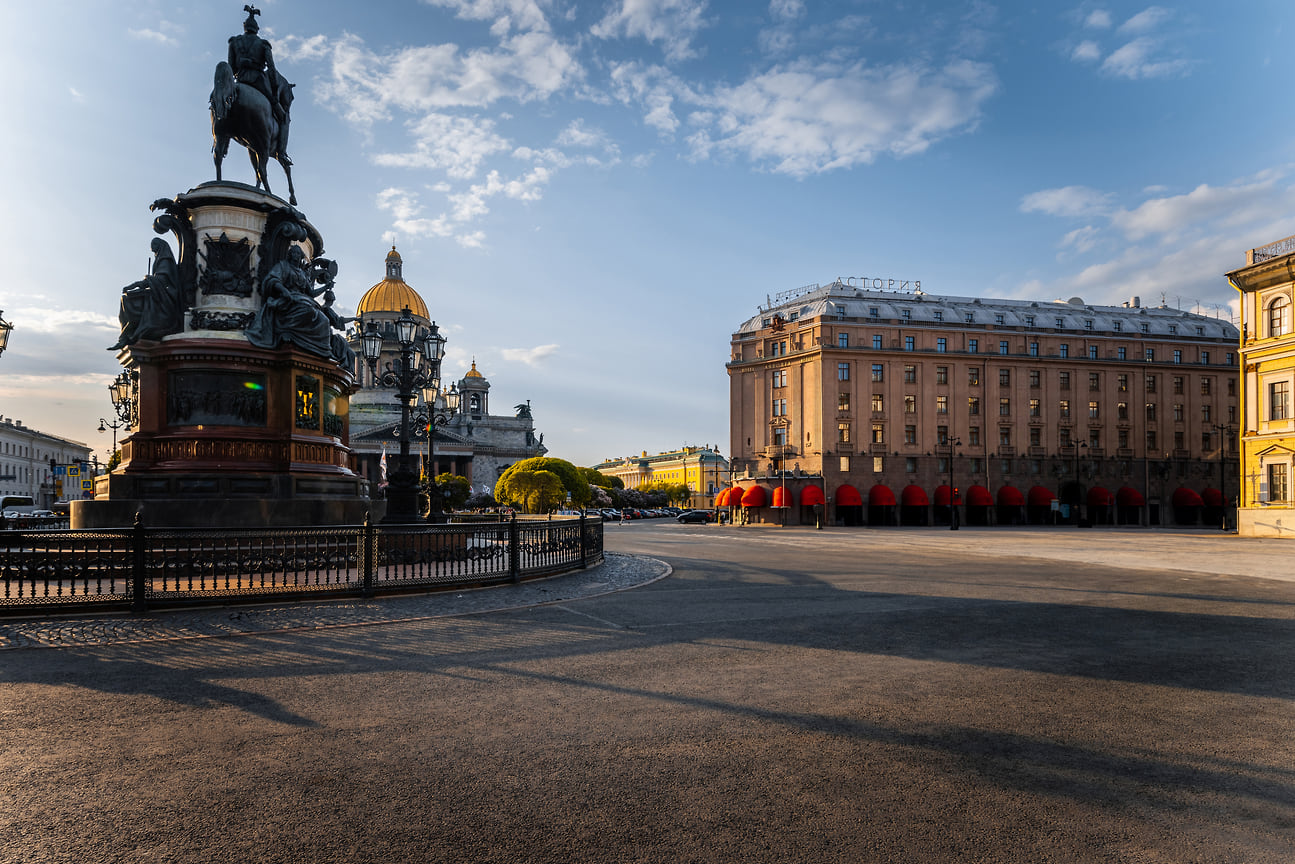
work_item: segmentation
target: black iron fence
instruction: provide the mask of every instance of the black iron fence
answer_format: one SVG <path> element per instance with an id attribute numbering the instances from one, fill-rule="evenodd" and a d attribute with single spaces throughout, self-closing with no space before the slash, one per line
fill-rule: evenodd
<path id="1" fill-rule="evenodd" d="M 603 524 L 582 517 L 547 521 L 497 521 L 439 525 L 311 527 L 257 530 L 151 529 L 138 522 L 131 528 L 115 530 L 13 530 L 0 532 L 0 614 L 32 614 L 73 609 L 124 609 L 141 613 L 153 607 L 203 603 L 375 594 L 516 582 L 585 567 L 603 559 Z"/>

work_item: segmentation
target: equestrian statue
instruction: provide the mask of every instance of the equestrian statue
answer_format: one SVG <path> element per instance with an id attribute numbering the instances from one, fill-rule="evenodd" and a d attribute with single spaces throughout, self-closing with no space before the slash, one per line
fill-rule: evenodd
<path id="1" fill-rule="evenodd" d="M 247 4 L 242 34 L 229 38 L 228 60 L 217 64 L 210 102 L 216 179 L 220 182 L 222 163 L 232 139 L 246 147 L 256 176 L 256 186 L 271 194 L 267 173 L 269 159 L 276 159 L 283 168 L 288 184 L 291 204 L 297 204 L 291 176 L 291 161 L 287 153 L 287 145 L 294 85 L 289 83 L 275 67 L 270 43 L 258 36 L 259 28 L 256 17 L 261 11 Z"/>

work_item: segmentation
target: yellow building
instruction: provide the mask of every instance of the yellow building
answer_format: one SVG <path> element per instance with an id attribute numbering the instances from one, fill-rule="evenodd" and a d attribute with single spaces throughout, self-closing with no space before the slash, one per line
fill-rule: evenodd
<path id="1" fill-rule="evenodd" d="M 714 504 L 715 495 L 726 486 L 728 475 L 728 463 L 719 453 L 708 447 L 686 447 L 680 450 L 665 452 L 650 457 L 644 450 L 640 456 L 608 460 L 592 467 L 603 474 L 620 478 L 628 490 L 651 484 L 686 484 L 691 492 L 687 507 L 709 510 Z"/>
<path id="2" fill-rule="evenodd" d="M 1295 537 L 1295 504 L 1292 500 L 1291 486 L 1295 448 L 1295 415 L 1292 411 L 1291 394 L 1295 386 L 1295 331 L 1292 327 L 1292 307 L 1295 302 L 1295 237 L 1247 251 L 1246 266 L 1227 274 L 1231 284 L 1239 291 L 1242 323 L 1240 352 L 1243 374 L 1241 409 L 1244 429 L 1241 458 L 1241 496 L 1238 512 L 1238 531 L 1242 535 Z"/>

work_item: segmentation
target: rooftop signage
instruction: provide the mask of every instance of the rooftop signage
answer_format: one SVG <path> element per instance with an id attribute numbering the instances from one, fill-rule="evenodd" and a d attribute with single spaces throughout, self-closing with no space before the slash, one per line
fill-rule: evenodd
<path id="1" fill-rule="evenodd" d="M 921 280 L 899 280 L 892 278 L 858 276 L 850 277 L 838 277 L 837 282 L 852 288 L 857 288 L 867 290 L 877 290 L 892 291 L 904 293 L 911 293 L 921 291 Z"/>

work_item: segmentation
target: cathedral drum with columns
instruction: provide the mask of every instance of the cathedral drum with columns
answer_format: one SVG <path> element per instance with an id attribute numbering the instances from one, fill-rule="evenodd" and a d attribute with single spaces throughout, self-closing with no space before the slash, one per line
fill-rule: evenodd
<path id="1" fill-rule="evenodd" d="M 475 493 L 492 493 L 497 479 L 512 463 L 548 452 L 535 430 L 529 401 L 518 403 L 508 415 L 490 414 L 490 384 L 473 359 L 470 370 L 456 382 L 446 382 L 441 392 L 422 391 L 417 397 L 414 413 L 438 418 L 435 424 L 415 429 L 410 451 L 417 457 L 419 475 L 429 477 L 447 473 L 466 477 Z M 434 324 L 422 296 L 403 279 L 403 260 L 393 245 L 385 260 L 385 278 L 366 291 L 357 306 L 357 320 L 364 323 L 349 330 L 347 338 L 356 357 L 353 372 L 359 388 L 350 399 L 350 442 L 358 473 L 369 481 L 373 498 L 382 497 L 384 456 L 392 461 L 399 450 L 401 407 L 394 389 L 381 385 L 382 370 L 398 363 L 399 351 L 395 324 L 406 307 L 418 324 L 417 340 Z M 384 337 L 375 375 L 364 362 L 360 349 L 360 333 L 372 322 Z M 451 411 L 444 393 L 452 388 L 457 397 L 457 410 Z"/>

